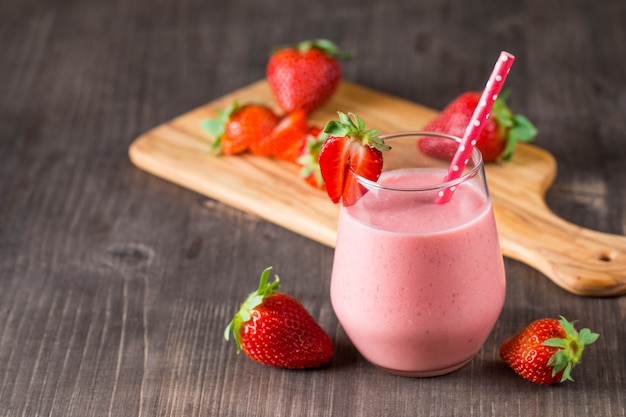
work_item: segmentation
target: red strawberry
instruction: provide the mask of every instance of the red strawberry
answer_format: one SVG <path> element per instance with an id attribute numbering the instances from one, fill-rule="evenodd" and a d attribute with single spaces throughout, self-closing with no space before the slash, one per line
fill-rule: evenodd
<path id="1" fill-rule="evenodd" d="M 297 161 L 301 166 L 300 175 L 307 183 L 316 188 L 324 189 L 324 182 L 321 173 L 319 162 L 319 154 L 322 146 L 325 140 L 326 136 L 319 127 L 314 126 L 310 128 L 305 146 L 304 147 L 300 156 Z"/>
<path id="2" fill-rule="evenodd" d="M 268 283 L 270 268 L 265 269 L 261 275 L 259 287 L 256 291 L 250 294 L 226 329 L 224 335 L 227 341 L 232 331 L 238 350 L 243 350 L 251 359 L 267 365 L 284 368 L 304 368 L 317 367 L 328 363 L 332 358 L 334 347 L 330 338 L 301 304 L 294 298 L 283 293 L 274 292 L 279 288 L 279 279 L 276 275 L 274 282 Z"/>
<path id="3" fill-rule="evenodd" d="M 329 136 L 322 146 L 319 156 L 319 162 L 322 175 L 328 195 L 335 204 L 341 201 L 347 206 L 354 204 L 359 197 L 364 191 L 356 179 L 352 172 L 371 181 L 376 181 L 381 174 L 383 161 L 382 152 L 389 148 L 378 135 L 378 131 L 370 129 L 366 130 L 364 121 L 353 114 L 349 113 L 355 119 L 356 125 L 347 114 L 339 112 L 340 121 L 329 121 L 323 132 Z"/>
<path id="4" fill-rule="evenodd" d="M 518 142 L 529 142 L 535 137 L 537 130 L 525 116 L 515 115 L 505 103 L 507 96 L 506 92 L 495 101 L 490 115 L 479 136 L 476 145 L 481 152 L 485 162 L 494 161 L 501 157 L 505 160 L 509 160 L 512 156 L 515 147 Z M 462 138 L 481 96 L 480 92 L 466 92 L 455 99 L 431 122 L 421 130 L 444 133 Z M 420 148 L 427 153 L 427 148 L 432 146 L 432 141 L 424 137 L 420 142 Z"/>
<path id="5" fill-rule="evenodd" d="M 266 77 L 276 99 L 285 112 L 290 112 L 296 109 L 301 109 L 310 114 L 330 98 L 338 87 L 341 77 L 341 68 L 337 59 L 348 55 L 344 53 L 340 53 L 337 46 L 329 40 L 320 39 L 311 41 L 305 41 L 293 46 L 285 47 L 274 52 L 269 59 L 266 70 Z"/>
<path id="6" fill-rule="evenodd" d="M 251 151 L 257 155 L 266 156 L 272 156 L 286 161 L 295 162 L 305 143 L 309 128 L 307 116 L 305 112 L 301 110 L 296 110 L 283 116 L 278 124 L 273 130 L 269 136 L 262 140 L 251 146 Z"/>
<path id="7" fill-rule="evenodd" d="M 244 152 L 249 149 L 251 145 L 261 141 L 270 134 L 277 125 L 279 121 L 278 116 L 268 107 L 262 104 L 251 104 L 239 105 L 236 101 L 230 106 L 224 110 L 219 111 L 217 119 L 208 119 L 203 121 L 203 128 L 215 138 L 212 147 L 213 150 L 219 150 L 226 155 L 232 155 Z"/>
<path id="8" fill-rule="evenodd" d="M 585 346 L 594 342 L 598 339 L 599 335 L 585 328 L 578 332 L 574 329 L 574 322 L 568 322 L 562 315 L 560 320 L 549 318 L 541 319 L 532 323 L 519 333 L 504 342 L 500 347 L 500 356 L 514 371 L 526 379 L 535 383 L 547 385 L 568 380 L 573 381 L 571 374 L 572 368 L 579 362 Z"/>
<path id="9" fill-rule="evenodd" d="M 440 140 L 434 137 L 428 136 L 423 136 L 418 139 L 418 146 L 420 151 L 427 156 L 443 160 L 451 161 L 456 153 L 458 146 L 457 142 Z"/>

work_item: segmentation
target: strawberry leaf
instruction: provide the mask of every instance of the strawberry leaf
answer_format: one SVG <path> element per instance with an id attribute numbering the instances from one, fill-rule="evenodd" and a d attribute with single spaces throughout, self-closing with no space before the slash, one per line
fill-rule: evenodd
<path id="1" fill-rule="evenodd" d="M 392 148 L 384 143 L 383 139 L 379 137 L 380 131 L 373 129 L 365 129 L 366 125 L 364 121 L 353 113 L 346 114 L 338 111 L 339 121 L 333 120 L 328 122 L 323 131 L 324 134 L 337 137 L 347 137 L 350 141 L 363 146 L 368 146 L 376 149 L 382 152 Z"/>
<path id="2" fill-rule="evenodd" d="M 366 131 L 365 126 L 366 128 L 366 125 L 364 121 L 360 118 L 352 113 L 351 113 L 354 117 L 357 123 L 357 127 L 359 131 Z"/>
<path id="3" fill-rule="evenodd" d="M 340 118 L 340 123 L 344 125 L 349 131 L 356 131 L 359 129 L 357 127 L 349 116 L 342 112 L 338 112 L 339 120 Z M 358 119 L 357 115 L 354 117 Z"/>
<path id="4" fill-rule="evenodd" d="M 560 380 L 560 382 L 563 382 L 567 380 L 571 381 L 575 381 L 574 380 L 571 376 L 571 373 L 573 366 L 570 362 L 566 366 L 564 371 Z"/>
<path id="5" fill-rule="evenodd" d="M 201 121 L 201 128 L 207 133 L 212 136 L 214 140 L 210 147 L 210 152 L 218 152 L 221 147 L 221 138 L 225 131 L 226 124 L 231 116 L 240 106 L 235 100 L 229 107 L 217 111 L 217 117 L 212 119 L 205 119 Z"/>
<path id="6" fill-rule="evenodd" d="M 537 130 L 530 120 L 521 115 L 514 114 L 505 102 L 510 94 L 510 90 L 505 90 L 496 100 L 491 111 L 491 116 L 495 121 L 501 134 L 506 138 L 506 143 L 502 155 L 503 160 L 507 161 L 511 159 L 515 148 L 518 142 L 531 142 L 537 134 Z"/>
<path id="7" fill-rule="evenodd" d="M 593 343 L 599 338 L 599 334 L 595 333 L 592 333 L 588 328 L 584 328 L 580 330 L 579 335 L 579 339 L 582 345 L 588 345 Z"/>
<path id="8" fill-rule="evenodd" d="M 559 338 L 550 338 L 542 343 L 543 346 L 554 347 L 561 348 L 565 349 L 567 346 L 567 342 L 565 339 Z"/>
<path id="9" fill-rule="evenodd" d="M 560 315 L 559 323 L 563 329 L 566 333 L 566 335 L 570 335 L 577 334 L 577 333 L 574 326 L 574 322 L 569 322 L 565 317 L 561 316 Z"/>
<path id="10" fill-rule="evenodd" d="M 238 312 L 227 326 L 224 332 L 224 337 L 228 342 L 231 331 L 232 333 L 239 352 L 241 349 L 241 342 L 239 336 L 239 332 L 242 325 L 252 318 L 251 311 L 260 305 L 266 297 L 274 293 L 279 287 L 279 277 L 275 275 L 275 281 L 268 283 L 269 274 L 272 268 L 273 267 L 267 267 L 262 273 L 260 279 L 259 288 L 255 291 L 249 294 L 247 298 L 241 306 Z"/>
<path id="11" fill-rule="evenodd" d="M 300 42 L 296 45 L 296 49 L 297 49 L 301 52 L 305 52 L 313 48 L 319 49 L 327 55 L 334 58 L 339 59 L 344 59 L 351 58 L 355 55 L 353 51 L 340 51 L 338 46 L 333 42 L 327 39 L 320 39 L 308 40 Z"/>
<path id="12" fill-rule="evenodd" d="M 522 142 L 529 142 L 533 140 L 537 133 L 537 130 L 533 124 L 525 116 L 519 115 L 514 115 L 511 120 L 511 126 L 508 131 L 506 145 L 503 151 L 502 156 L 504 160 L 510 160 L 517 143 Z"/>
<path id="13" fill-rule="evenodd" d="M 563 370 L 570 362 L 567 354 L 565 350 L 561 350 L 552 355 L 548 362 L 548 365 L 553 367 L 552 375 L 556 375 L 559 372 Z"/>
<path id="14" fill-rule="evenodd" d="M 513 120 L 513 125 L 512 130 L 515 130 L 516 139 L 519 141 L 528 142 L 532 140 L 537 134 L 537 130 L 529 119 L 522 115 L 515 115 L 512 120 Z"/>
<path id="15" fill-rule="evenodd" d="M 344 124 L 336 120 L 332 120 L 327 123 L 325 128 L 324 133 L 331 136 L 340 137 L 346 136 L 349 134 L 350 128 Z"/>
<path id="16" fill-rule="evenodd" d="M 491 113 L 499 126 L 504 127 L 511 127 L 513 124 L 512 120 L 513 114 L 510 108 L 506 105 L 505 101 L 509 94 L 509 90 L 506 93 L 497 98 L 492 107 Z"/>

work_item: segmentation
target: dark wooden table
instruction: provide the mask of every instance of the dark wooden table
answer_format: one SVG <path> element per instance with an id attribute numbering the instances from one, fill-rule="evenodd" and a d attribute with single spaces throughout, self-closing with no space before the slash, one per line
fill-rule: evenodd
<path id="1" fill-rule="evenodd" d="M 496 327 L 477 358 L 457 372 L 439 378 L 413 379 L 388 375 L 372 367 L 355 351 L 338 323 L 328 299 L 333 250 L 263 220 L 147 174 L 132 165 L 126 153 L 132 140 L 148 129 L 263 77 L 268 53 L 274 45 L 327 36 L 358 55 L 343 65 L 345 79 L 440 110 L 461 91 L 481 89 L 500 49 L 518 56 L 506 85 L 512 89 L 511 106 L 533 120 L 540 131 L 535 143 L 555 155 L 560 171 L 546 199 L 558 216 L 591 229 L 624 236 L 626 225 L 626 5 L 623 0 L 580 1 L 550 0 L 456 2 L 444 1 L 138 0 L 0 0 L 0 349 L 0 416 L 400 416 L 563 415 L 625 416 L 626 401 L 626 297 L 586 298 L 568 293 L 526 265 L 506 258 L 508 286 L 506 304 Z M 281 277 L 284 290 L 299 298 L 336 342 L 336 353 L 330 365 L 319 370 L 293 371 L 268 368 L 235 353 L 234 344 L 223 341 L 223 329 L 247 293 L 256 287 L 261 270 L 270 264 Z M 497 356 L 499 343 L 533 319 L 561 314 L 602 334 L 573 373 L 576 382 L 552 387 L 535 386 L 512 373 Z"/>

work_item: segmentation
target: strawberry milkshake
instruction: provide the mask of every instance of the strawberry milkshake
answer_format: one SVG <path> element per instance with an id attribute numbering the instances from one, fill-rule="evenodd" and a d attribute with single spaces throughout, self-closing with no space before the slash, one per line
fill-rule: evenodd
<path id="1" fill-rule="evenodd" d="M 446 161 L 440 161 L 442 155 L 450 153 L 449 144 L 441 147 L 440 155 L 409 155 L 416 151 L 415 136 L 408 135 L 412 144 L 410 153 L 401 143 L 407 138 L 386 140 L 393 149 L 385 154 L 385 164 L 393 166 L 390 172 L 385 170 L 377 182 L 359 180 L 360 187 L 366 191 L 353 205 L 341 207 L 331 284 L 331 300 L 335 313 L 353 344 L 369 362 L 389 372 L 407 376 L 434 376 L 451 372 L 463 366 L 478 352 L 494 327 L 503 306 L 505 295 L 505 275 L 491 202 L 488 193 L 480 154 L 476 150 L 466 172 L 453 184 L 447 183 L 445 187 L 455 186 L 453 199 L 444 205 L 433 203 L 446 172 Z M 420 162 L 415 166 L 399 169 L 409 159 Z M 401 155 L 402 161 L 396 164 L 392 161 L 394 152 Z"/>

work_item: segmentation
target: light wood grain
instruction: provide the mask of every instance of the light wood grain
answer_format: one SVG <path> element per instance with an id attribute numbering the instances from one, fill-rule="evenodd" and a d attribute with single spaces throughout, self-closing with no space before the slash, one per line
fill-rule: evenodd
<path id="1" fill-rule="evenodd" d="M 298 177 L 295 165 L 253 155 L 231 156 L 214 156 L 207 149 L 212 138 L 201 130 L 201 119 L 215 116 L 216 111 L 227 106 L 233 101 L 274 103 L 268 84 L 261 80 L 189 112 L 153 129 L 137 138 L 129 149 L 130 158 L 139 167 L 156 175 L 242 210 L 258 215 L 281 226 L 329 246 L 335 245 L 338 206 L 332 204 L 324 192 L 310 187 Z M 487 178 L 492 196 L 503 254 L 523 262 L 537 269 L 562 288 L 579 295 L 610 296 L 626 293 L 626 238 L 585 229 L 560 219 L 545 205 L 544 196 L 556 174 L 556 162 L 548 152 L 531 145 L 519 145 L 512 161 L 505 163 L 486 164 Z M 326 121 L 336 118 L 336 111 L 355 112 L 372 127 L 384 132 L 416 130 L 427 124 L 438 113 L 432 109 L 351 83 L 343 82 L 332 100 L 312 116 L 312 122 L 323 126 Z"/>

